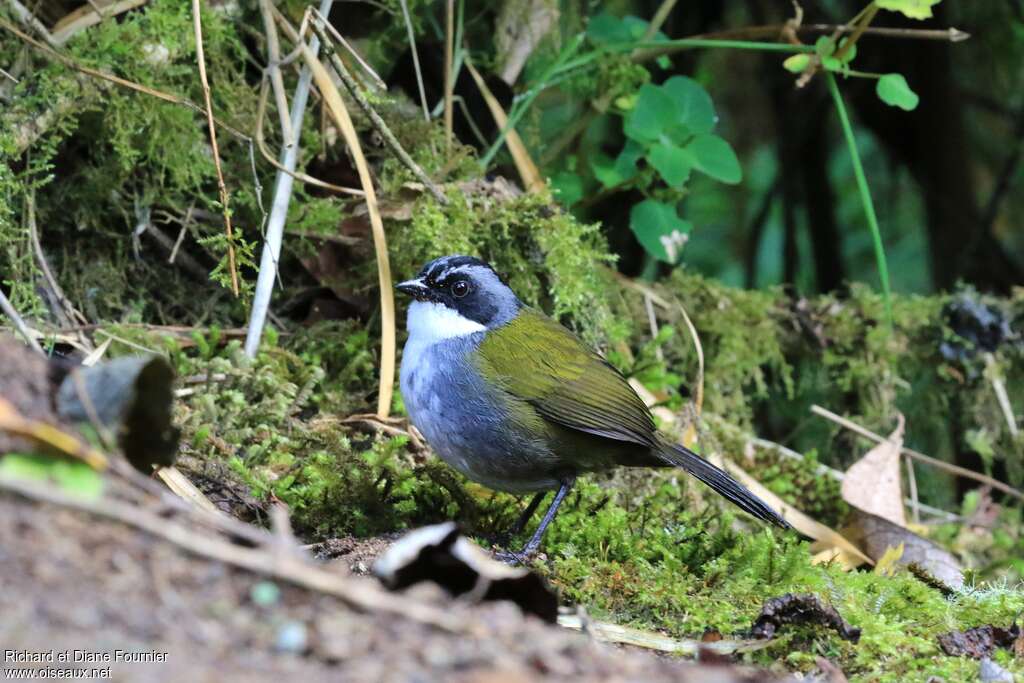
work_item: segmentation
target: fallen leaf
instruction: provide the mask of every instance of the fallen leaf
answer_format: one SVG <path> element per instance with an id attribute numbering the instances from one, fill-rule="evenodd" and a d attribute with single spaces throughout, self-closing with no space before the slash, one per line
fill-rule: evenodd
<path id="1" fill-rule="evenodd" d="M 861 629 L 852 626 L 841 617 L 835 608 L 824 605 L 818 596 L 810 594 L 785 594 L 765 602 L 760 614 L 750 630 L 753 637 L 766 638 L 774 637 L 776 633 L 783 625 L 794 624 L 812 624 L 824 626 L 833 629 L 845 640 L 855 643 L 859 641 Z"/>
<path id="2" fill-rule="evenodd" d="M 979 669 L 979 679 L 981 683 L 1014 683 L 1015 679 L 1013 675 L 1007 670 L 986 657 L 982 659 Z"/>
<path id="3" fill-rule="evenodd" d="M 894 573 L 895 567 L 899 562 L 902 557 L 905 550 L 905 543 L 901 542 L 898 546 L 889 546 L 877 561 L 874 571 L 875 575 L 890 576 Z"/>
<path id="4" fill-rule="evenodd" d="M 977 659 L 991 656 L 997 648 L 1012 648 L 1021 636 L 1021 628 L 1015 623 L 1008 628 L 985 625 L 961 631 L 952 631 L 938 636 L 939 645 L 948 656 L 968 656 Z"/>
<path id="5" fill-rule="evenodd" d="M 905 423 L 903 416 L 899 414 L 897 427 L 885 442 L 879 443 L 846 471 L 841 488 L 842 497 L 851 506 L 888 520 L 895 524 L 905 527 L 906 521 L 900 479 L 900 450 L 902 446 Z"/>
<path id="6" fill-rule="evenodd" d="M 883 558 L 889 549 L 903 545 L 904 549 L 899 558 L 894 563 L 923 573 L 949 590 L 957 590 L 963 586 L 964 580 L 959 561 L 949 552 L 937 544 L 883 518 L 859 510 L 855 511 L 855 520 L 851 527 L 850 538 L 861 546 L 868 556 L 878 562 Z"/>

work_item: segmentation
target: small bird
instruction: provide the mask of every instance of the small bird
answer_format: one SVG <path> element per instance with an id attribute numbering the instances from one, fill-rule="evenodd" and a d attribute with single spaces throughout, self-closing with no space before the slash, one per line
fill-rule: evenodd
<path id="1" fill-rule="evenodd" d="M 415 278 L 399 283 L 396 288 L 414 299 L 407 312 L 408 338 L 401 361 L 400 386 L 409 417 L 440 457 L 466 477 L 493 489 L 516 493 L 537 492 L 512 529 L 519 534 L 549 491 L 557 492 L 535 532 L 520 554 L 505 553 L 505 560 L 522 561 L 536 552 L 547 528 L 579 474 L 617 467 L 681 467 L 749 514 L 785 529 L 790 527 L 782 517 L 718 467 L 659 433 L 647 406 L 618 371 L 561 324 L 522 303 L 490 265 L 472 256 L 450 255 L 429 262 Z"/>

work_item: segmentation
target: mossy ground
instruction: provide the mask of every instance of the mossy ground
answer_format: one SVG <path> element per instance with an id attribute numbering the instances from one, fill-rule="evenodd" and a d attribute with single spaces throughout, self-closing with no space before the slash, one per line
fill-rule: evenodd
<path id="1" fill-rule="evenodd" d="M 243 325 L 249 303 L 225 291 L 225 248 L 206 130 L 191 111 L 108 85 L 61 119 L 26 152 L 15 145 L 13 125 L 31 119 L 57 99 L 81 96 L 81 83 L 65 67 L 49 63 L 23 76 L 16 92 L 23 111 L 6 111 L 0 147 L 0 272 L 23 314 L 44 315 L 25 221 L 26 201 L 34 193 L 45 250 L 71 301 L 117 339 L 109 354 L 137 353 L 141 346 L 168 354 L 181 377 L 205 377 L 177 407 L 186 455 L 214 464 L 260 500 L 287 503 L 298 535 L 309 542 L 340 535 L 372 535 L 454 518 L 483 541 L 508 528 L 523 502 L 472 485 L 401 437 L 373 431 L 344 419 L 373 409 L 379 361 L 376 270 L 366 231 L 335 265 L 353 302 L 344 320 L 303 324 L 310 293 L 324 287 L 303 264 L 323 249 L 322 236 L 359 222 L 358 205 L 296 185 L 277 301 L 294 314 L 281 334 L 271 330 L 255 360 L 216 328 Z M 545 196 L 494 196 L 467 148 L 446 156 L 438 127 L 422 125 L 397 102 L 385 97 L 376 103 L 418 163 L 449 186 L 447 208 L 406 189 L 412 175 L 389 159 L 373 154 L 383 200 L 409 209 L 386 224 L 394 274 L 405 277 L 441 253 L 468 252 L 490 259 L 525 300 L 557 316 L 677 409 L 689 405 L 698 359 L 678 308 L 684 304 L 698 329 L 706 358 L 705 414 L 809 453 L 806 461 L 759 459 L 750 469 L 774 491 L 821 521 L 838 526 L 845 514 L 835 483 L 814 473 L 817 460 L 843 469 L 865 448 L 807 411 L 812 402 L 849 414 L 877 432 L 891 430 L 897 409 L 907 415 L 909 445 L 946 459 L 968 439 L 987 466 L 1022 484 L 1024 443 L 1012 439 L 992 390 L 992 377 L 1020 387 L 1024 372 L 1020 346 L 1003 345 L 988 364 L 979 352 L 951 362 L 939 350 L 954 334 L 942 321 L 949 296 L 895 298 L 893 330 L 886 325 L 882 298 L 860 285 L 841 295 L 798 301 L 780 291 L 733 291 L 681 269 L 653 289 L 669 308 L 657 308 L 661 331 L 652 339 L 641 295 L 618 282 L 600 226 L 581 224 Z M 891 576 L 812 565 L 806 543 L 738 520 L 715 496 L 677 472 L 623 472 L 582 480 L 548 535 L 541 568 L 569 602 L 584 604 L 593 615 L 681 636 L 716 628 L 727 634 L 749 626 L 766 598 L 789 592 L 814 592 L 864 631 L 856 646 L 815 628 L 788 629 L 773 648 L 745 656 L 756 663 L 809 671 L 817 654 L 835 659 L 853 680 L 973 680 L 977 663 L 940 654 L 936 634 L 992 622 L 1007 626 L 1024 608 L 1024 594 L 1015 585 L 1024 571 L 1020 510 L 1008 507 L 996 528 L 980 534 L 955 524 L 935 529 L 934 538 L 960 551 L 983 583 L 948 599 L 903 571 Z M 145 9 L 104 24 L 69 45 L 70 54 L 84 63 L 199 101 L 190 13 L 179 2 L 152 0 Z M 244 26 L 253 23 L 244 10 L 203 17 L 217 113 L 243 130 L 252 130 L 258 75 Z M 261 163 L 254 172 L 247 142 L 221 135 L 221 153 L 232 200 L 243 283 L 252 284 L 251 251 L 263 219 L 258 190 L 272 186 L 274 169 Z M 182 247 L 216 275 L 196 281 L 145 236 L 128 238 L 147 215 L 175 234 L 191 206 L 203 210 Z M 308 114 L 301 157 L 319 171 L 350 171 L 343 151 L 330 146 L 314 109 Z M 961 505 L 947 477 L 918 469 L 923 499 L 950 510 Z M 702 448 L 739 457 L 745 440 L 709 419 L 702 426 Z M 204 329 L 182 341 L 142 330 L 131 323 L 187 324 Z M 1024 294 L 987 302 L 1013 319 L 1022 317 Z M 379 39 L 372 49 L 386 54 L 405 38 L 400 30 Z M 12 63 L 21 45 L 3 35 L 0 55 Z M 168 49 L 160 64 L 138 59 L 156 43 Z M 1018 673 L 1022 667 L 1000 652 L 996 659 Z"/>

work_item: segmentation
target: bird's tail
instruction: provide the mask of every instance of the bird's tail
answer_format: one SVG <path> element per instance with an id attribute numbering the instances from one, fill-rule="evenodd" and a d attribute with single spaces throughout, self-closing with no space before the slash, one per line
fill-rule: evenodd
<path id="1" fill-rule="evenodd" d="M 672 465 L 681 467 L 741 509 L 762 520 L 784 529 L 790 529 L 790 524 L 764 502 L 724 471 L 683 446 L 674 444 L 666 444 L 656 451 L 657 457 Z"/>

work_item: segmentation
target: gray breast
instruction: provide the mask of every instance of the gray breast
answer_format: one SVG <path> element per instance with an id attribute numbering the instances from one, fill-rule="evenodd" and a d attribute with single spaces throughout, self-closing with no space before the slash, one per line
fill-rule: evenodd
<path id="1" fill-rule="evenodd" d="M 444 340 L 421 348 L 411 339 L 403 353 L 400 380 L 403 399 L 411 420 L 439 456 L 470 479 L 495 489 L 517 492 L 556 488 L 559 482 L 551 472 L 555 460 L 544 443 L 533 435 L 523 433 L 508 417 L 508 396 L 499 390 L 489 388 L 469 360 L 482 339 L 483 332 Z"/>

